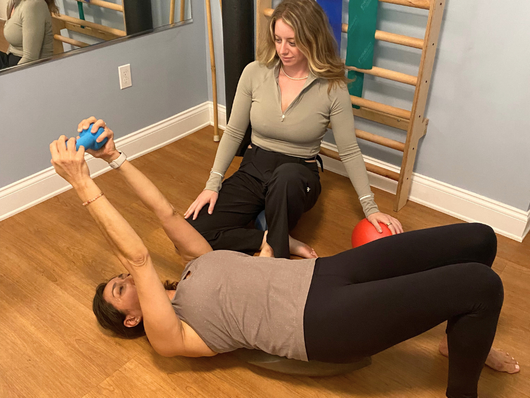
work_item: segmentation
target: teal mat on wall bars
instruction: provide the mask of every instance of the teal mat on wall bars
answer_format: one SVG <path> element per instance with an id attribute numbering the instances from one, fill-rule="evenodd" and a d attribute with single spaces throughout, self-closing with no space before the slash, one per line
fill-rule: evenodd
<path id="1" fill-rule="evenodd" d="M 373 66 L 373 59 L 378 7 L 379 0 L 350 0 L 349 4 L 347 53 L 346 58 L 346 65 L 362 69 L 371 69 Z M 355 96 L 362 97 L 364 78 L 364 74 L 356 71 L 348 71 L 348 78 L 354 81 L 349 86 L 349 94 Z M 353 107 L 359 108 L 357 105 Z"/>

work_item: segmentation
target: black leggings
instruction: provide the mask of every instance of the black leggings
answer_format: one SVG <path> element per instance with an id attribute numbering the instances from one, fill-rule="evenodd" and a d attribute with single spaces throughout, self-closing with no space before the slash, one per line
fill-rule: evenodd
<path id="1" fill-rule="evenodd" d="M 7 54 L 5 53 L 0 51 L 0 69 L 8 68 L 17 65 L 21 58 L 21 57 L 15 55 L 10 53 L 11 54 Z"/>
<path id="2" fill-rule="evenodd" d="M 426 331 L 447 320 L 447 331 L 449 349 L 449 374 L 447 396 L 452 398 L 477 397 L 478 380 L 493 341 L 503 300 L 503 289 L 501 279 L 491 268 L 496 252 L 496 236 L 491 228 L 482 224 L 457 224 L 391 236 L 336 255 L 317 260 L 304 314 L 304 331 L 308 359 L 329 362 L 344 362 L 375 354 Z"/>

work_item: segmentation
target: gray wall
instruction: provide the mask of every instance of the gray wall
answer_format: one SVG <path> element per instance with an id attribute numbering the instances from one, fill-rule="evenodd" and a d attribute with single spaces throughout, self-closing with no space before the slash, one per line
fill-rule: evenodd
<path id="1" fill-rule="evenodd" d="M 416 163 L 415 172 L 442 182 L 527 211 L 530 205 L 530 119 L 527 114 L 530 103 L 530 26 L 527 21 L 530 10 L 530 3 L 526 0 L 512 0 L 500 8 L 498 0 L 447 0 L 426 114 L 429 119 L 428 133 L 421 142 Z M 379 29 L 422 38 L 427 19 L 426 11 L 380 3 Z M 366 75 L 364 97 L 407 109 L 411 108 L 413 91 L 411 87 Z M 375 65 L 411 74 L 417 74 L 420 57 L 420 51 L 385 43 L 378 43 L 375 52 Z M 401 155 L 361 143 L 363 154 L 400 166 Z M 402 132 L 358 119 L 356 127 L 404 141 Z M 221 72 L 222 56 L 221 52 L 217 57 L 219 87 L 224 87 L 224 78 Z M 343 22 L 347 22 L 347 0 L 343 1 Z M 214 36 L 220 37 L 223 31 L 218 27 Z M 220 19 L 218 14 L 213 16 L 214 21 Z M 225 105 L 223 96 L 218 101 Z M 328 141 L 333 142 L 332 137 L 326 137 Z"/>
<path id="2" fill-rule="evenodd" d="M 136 38 L 123 42 L 6 74 L 0 74 L 0 134 L 2 141 L 0 148 L 0 188 L 50 167 L 49 143 L 61 134 L 72 136 L 76 134 L 75 128 L 81 119 L 93 115 L 105 119 L 115 132 L 118 138 L 145 127 L 209 100 L 206 77 L 209 73 L 205 49 L 207 41 L 206 35 L 204 1 L 193 0 L 193 23 L 165 31 Z M 133 87 L 123 90 L 119 89 L 118 66 L 131 63 Z"/>

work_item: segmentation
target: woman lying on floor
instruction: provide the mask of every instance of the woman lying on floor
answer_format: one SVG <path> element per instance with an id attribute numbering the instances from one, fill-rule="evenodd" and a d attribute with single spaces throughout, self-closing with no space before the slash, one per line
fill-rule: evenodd
<path id="1" fill-rule="evenodd" d="M 153 183 L 130 163 L 115 148 L 112 131 L 107 128 L 97 141 L 110 138 L 102 149 L 91 154 L 110 163 L 125 180 L 142 202 L 158 216 L 165 231 L 187 264 L 178 286 L 162 286 L 147 248 L 129 224 L 110 203 L 90 176 L 82 147 L 76 152 L 74 138 L 61 137 L 50 145 L 53 165 L 58 174 L 71 184 L 109 242 L 127 272 L 99 286 L 94 301 L 94 312 L 101 325 L 124 337 L 134 338 L 146 334 L 155 351 L 164 356 L 211 356 L 241 348 L 258 349 L 271 354 L 304 361 L 311 360 L 340 363 L 375 354 L 424 332 L 447 320 L 447 334 L 440 345 L 440 351 L 449 358 L 448 398 L 476 397 L 479 377 L 485 363 L 496 370 L 514 373 L 520 371 L 517 363 L 511 356 L 491 348 L 503 299 L 502 281 L 491 268 L 496 254 L 496 237 L 490 227 L 480 224 L 458 224 L 399 234 L 326 258 L 294 260 L 250 256 L 232 251 L 212 251 L 207 241 L 180 216 Z M 92 131 L 105 126 L 104 121 L 91 118 L 80 122 L 79 131 L 94 123 Z"/>

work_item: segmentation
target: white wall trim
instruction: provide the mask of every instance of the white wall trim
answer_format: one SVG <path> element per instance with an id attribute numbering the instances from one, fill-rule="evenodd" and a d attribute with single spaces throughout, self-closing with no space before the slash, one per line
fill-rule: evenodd
<path id="1" fill-rule="evenodd" d="M 466 190 L 438 181 L 428 177 L 413 173 L 411 191 L 409 200 L 468 222 L 481 222 L 491 226 L 497 233 L 521 242 L 530 230 L 530 211 L 524 211 Z M 379 189 L 395 194 L 397 187 L 397 182 L 369 172 L 370 184 Z M 347 177 L 346 171 L 341 162 L 331 158 L 323 156 L 325 169 Z M 364 157 L 365 162 L 399 173 L 399 167 L 365 156 Z M 337 151 L 336 145 L 323 142 L 323 147 L 332 150 Z"/>
<path id="2" fill-rule="evenodd" d="M 226 126 L 226 106 L 218 104 L 218 127 L 223 130 L 225 130 Z M 213 103 L 211 100 L 209 103 L 209 107 L 211 124 L 213 125 L 214 116 L 213 115 Z"/>
<path id="3" fill-rule="evenodd" d="M 157 123 L 132 133 L 116 140 L 117 147 L 126 153 L 129 159 L 133 159 L 169 144 L 211 124 L 211 113 L 212 103 L 208 101 Z M 0 189 L 0 221 L 5 219 L 61 193 L 70 189 L 70 185 L 55 173 L 52 166 L 33 175 L 18 181 Z M 87 154 L 87 161 L 93 178 L 110 170 L 110 167 L 103 162 Z"/>

